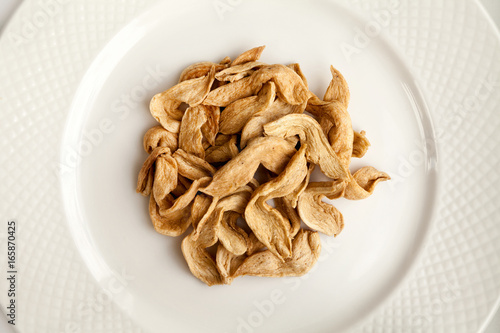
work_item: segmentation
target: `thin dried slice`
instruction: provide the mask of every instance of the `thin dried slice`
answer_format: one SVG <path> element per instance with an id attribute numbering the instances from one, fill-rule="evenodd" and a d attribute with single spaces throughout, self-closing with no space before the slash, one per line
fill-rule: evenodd
<path id="1" fill-rule="evenodd" d="M 283 65 L 278 64 L 274 65 L 270 65 L 259 69 L 250 77 L 253 80 L 254 84 L 262 84 L 269 81 L 272 81 L 276 84 L 278 96 L 287 103 L 293 105 L 300 105 L 306 102 L 310 96 L 310 92 L 299 75 L 293 70 Z"/>
<path id="2" fill-rule="evenodd" d="M 232 194 L 218 201 L 215 198 L 216 204 L 215 209 L 208 208 L 206 213 L 196 227 L 196 231 L 193 235 L 193 239 L 197 241 L 204 246 L 208 247 L 214 244 L 219 240 L 229 251 L 238 254 L 242 254 L 246 251 L 247 235 L 242 229 L 236 227 L 236 220 L 233 221 L 227 220 L 231 218 L 227 213 L 234 212 L 239 216 L 243 213 L 253 191 L 252 187 L 245 185 Z"/>
<path id="3" fill-rule="evenodd" d="M 266 46 L 259 46 L 246 51 L 241 54 L 235 59 L 231 65 L 232 66 L 234 66 L 239 65 L 244 63 L 257 61 L 260 57 L 265 47 Z"/>
<path id="4" fill-rule="evenodd" d="M 256 137 L 263 136 L 264 130 L 263 126 L 268 123 L 278 119 L 286 115 L 296 113 L 303 113 L 306 106 L 306 102 L 302 105 L 290 105 L 278 98 L 274 101 L 270 107 L 260 110 L 253 115 L 244 126 L 241 135 L 240 145 L 243 149 L 249 141 Z"/>
<path id="5" fill-rule="evenodd" d="M 207 188 L 201 190 L 202 192 L 215 197 L 223 197 L 234 192 L 237 189 L 251 181 L 260 163 L 267 169 L 277 174 L 281 173 L 290 159 L 296 151 L 295 146 L 283 139 L 276 137 L 264 137 L 252 140 L 245 149 L 244 149 L 234 158 L 228 162 L 214 174 L 213 180 Z"/>
<path id="6" fill-rule="evenodd" d="M 301 78 L 307 88 L 308 88 L 308 82 L 306 78 L 301 69 L 300 65 L 297 63 L 293 63 L 286 66 L 288 67 L 296 72 Z"/>
<path id="7" fill-rule="evenodd" d="M 283 138 L 299 135 L 301 144 L 307 144 L 306 156 L 309 162 L 319 165 L 323 173 L 328 177 L 335 180 L 345 180 L 348 176 L 348 172 L 339 159 L 333 149 L 328 142 L 318 123 L 311 117 L 304 114 L 290 114 L 264 126 L 265 135 L 275 136 Z"/>
<path id="8" fill-rule="evenodd" d="M 143 147 L 147 153 L 151 153 L 155 148 L 160 147 L 168 147 L 173 153 L 178 147 L 178 134 L 170 132 L 164 129 L 160 124 L 149 129 L 144 136 L 143 143 Z"/>
<path id="9" fill-rule="evenodd" d="M 161 207 L 158 205 L 153 196 L 150 197 L 149 206 L 149 211 L 151 220 L 156 231 L 161 234 L 169 236 L 176 237 L 184 233 L 190 225 L 189 217 L 190 209 L 189 205 L 178 209 L 168 209 L 167 206 L 171 208 L 176 200 L 169 194 L 161 203 Z M 163 212 L 163 214 L 159 213 L 162 208 L 164 211 L 168 211 L 168 213 Z"/>
<path id="10" fill-rule="evenodd" d="M 314 230 L 321 232 L 330 236 L 339 234 L 343 228 L 344 224 L 344 220 L 342 214 L 333 206 L 321 201 L 327 195 L 340 197 L 343 193 L 345 189 L 345 182 L 339 181 L 335 181 L 333 182 L 311 182 L 299 198 L 297 209 L 301 218 L 307 226 Z"/>
<path id="11" fill-rule="evenodd" d="M 350 97 L 350 93 L 349 88 L 347 82 L 341 73 L 336 69 L 332 66 L 330 66 L 330 70 L 332 75 L 332 79 L 325 93 L 323 100 L 326 101 L 337 101 L 341 102 L 346 110 L 347 110 L 349 103 Z"/>
<path id="12" fill-rule="evenodd" d="M 209 286 L 215 285 L 223 283 L 222 279 L 218 270 L 215 262 L 206 249 L 195 242 L 192 238 L 193 234 L 190 234 L 183 239 L 181 247 L 183 255 L 187 263 L 192 274 L 200 280 Z"/>
<path id="13" fill-rule="evenodd" d="M 225 62 L 226 58 L 220 63 L 215 63 L 207 61 L 201 62 L 196 63 L 191 65 L 184 69 L 179 78 L 179 83 L 188 80 L 206 76 L 210 71 L 213 66 L 216 73 L 228 67 L 228 63 Z"/>
<path id="14" fill-rule="evenodd" d="M 206 113 L 207 121 L 201 126 L 201 131 L 205 140 L 211 145 L 215 145 L 215 139 L 219 131 L 220 113 L 220 108 L 213 106 L 207 106 L 203 105 Z"/>
<path id="15" fill-rule="evenodd" d="M 318 260 L 321 250 L 320 238 L 318 233 L 306 230 L 300 230 L 293 241 L 293 250 L 292 257 L 285 261 L 281 260 L 268 250 L 256 253 L 248 257 L 237 269 L 233 276 L 236 277 L 245 275 L 269 277 L 300 276 L 306 274 L 314 265 Z"/>
<path id="16" fill-rule="evenodd" d="M 308 170 L 306 176 L 300 185 L 296 188 L 289 194 L 285 197 L 289 200 L 287 200 L 293 209 L 297 207 L 298 200 L 299 198 L 306 189 L 310 181 L 310 179 L 311 175 L 315 168 L 315 164 L 310 164 L 308 168 Z"/>
<path id="17" fill-rule="evenodd" d="M 153 189 L 153 195 L 156 201 L 158 202 L 166 198 L 167 195 L 171 192 L 177 187 L 178 179 L 178 172 L 177 163 L 173 157 L 169 154 L 163 154 L 156 159 L 155 166 Z"/>
<path id="18" fill-rule="evenodd" d="M 262 185 L 254 191 L 251 199 L 245 209 L 245 219 L 249 227 L 260 241 L 273 253 L 279 258 L 286 259 L 292 255 L 290 231 L 290 223 L 286 217 L 281 214 L 279 210 L 271 207 L 266 201 L 271 199 L 288 195 L 301 184 L 308 172 L 307 161 L 305 155 L 308 144 L 303 144 L 299 151 L 291 158 L 284 171 L 277 177 Z"/>
<path id="19" fill-rule="evenodd" d="M 314 95 L 308 102 L 306 109 L 309 112 L 320 119 L 321 126 L 324 133 L 328 136 L 329 142 L 342 163 L 346 168 L 349 166 L 353 148 L 354 134 L 352 127 L 351 119 L 343 103 L 337 100 L 326 102 L 322 101 Z"/>
<path id="20" fill-rule="evenodd" d="M 234 278 L 232 277 L 237 269 L 244 261 L 248 257 L 245 254 L 241 255 L 236 255 L 228 250 L 221 244 L 219 244 L 217 249 L 216 256 L 216 265 L 221 277 L 224 284 L 231 284 Z"/>
<path id="21" fill-rule="evenodd" d="M 203 217 L 207 214 L 211 214 L 215 208 L 218 201 L 209 196 L 202 193 L 198 193 L 194 199 L 191 208 L 191 214 L 190 218 L 191 224 L 195 230 Z"/>
<path id="22" fill-rule="evenodd" d="M 180 197 L 182 195 L 186 192 L 190 185 L 190 184 L 186 187 L 184 183 L 185 182 L 180 181 L 180 178 L 185 178 L 179 175 L 177 176 L 178 180 L 176 188 L 171 191 L 171 194 L 176 198 Z"/>
<path id="23" fill-rule="evenodd" d="M 180 120 L 182 119 L 184 112 L 178 109 L 182 103 L 186 103 L 190 106 L 196 106 L 202 103 L 210 91 L 215 75 L 215 68 L 214 65 L 206 76 L 184 81 L 163 92 L 156 95 L 152 98 L 150 105 L 150 111 L 153 117 L 167 130 L 174 133 L 179 132 L 180 126 Z"/>
<path id="24" fill-rule="evenodd" d="M 365 155 L 370 145 L 369 141 L 366 137 L 366 132 L 364 131 L 359 132 L 354 131 L 353 149 L 352 156 L 352 157 L 361 158 Z"/>
<path id="25" fill-rule="evenodd" d="M 230 104 L 222 113 L 220 119 L 220 132 L 224 134 L 234 134 L 240 132 L 251 117 L 257 113 L 262 112 L 271 106 L 275 99 L 276 91 L 274 83 L 268 81 L 263 87 L 257 96 L 252 96 L 238 100 Z"/>
<path id="26" fill-rule="evenodd" d="M 215 174 L 216 170 L 214 167 L 204 160 L 198 157 L 188 153 L 181 149 L 179 149 L 172 155 L 176 161 L 178 166 L 179 174 L 191 180 L 195 180 L 204 177 L 210 177 Z"/>
<path id="27" fill-rule="evenodd" d="M 377 184 L 382 181 L 391 180 L 390 176 L 384 172 L 379 171 L 373 167 L 368 166 L 360 169 L 353 174 L 346 188 L 345 194 L 345 198 L 352 200 L 357 200 L 364 199 L 370 196 L 373 192 Z"/>
<path id="28" fill-rule="evenodd" d="M 205 151 L 202 144 L 203 136 L 201 129 L 202 125 L 206 123 L 208 119 L 206 110 L 204 105 L 200 105 L 193 107 L 188 107 L 182 119 L 179 135 L 179 148 L 190 154 L 198 157 L 204 159 L 205 155 Z"/>
<path id="29" fill-rule="evenodd" d="M 264 66 L 267 66 L 267 64 L 260 62 L 254 61 L 252 62 L 248 62 L 243 64 L 232 66 L 223 70 L 216 74 L 215 78 L 220 81 L 228 81 L 233 82 L 248 76 L 250 75 L 257 69 Z"/>
<path id="30" fill-rule="evenodd" d="M 280 213 L 290 221 L 290 237 L 293 239 L 300 229 L 301 224 L 301 220 L 299 215 L 295 208 L 292 205 L 288 195 L 284 197 L 274 198 L 275 207 Z"/>
<path id="31" fill-rule="evenodd" d="M 234 82 L 229 83 L 219 87 L 211 91 L 203 102 L 206 105 L 211 105 L 216 106 L 225 107 L 237 100 L 251 96 L 257 93 L 261 88 L 263 83 L 255 82 L 254 83 L 253 76 L 246 77 Z"/>
<path id="32" fill-rule="evenodd" d="M 220 222 L 218 230 L 218 238 L 221 243 L 227 250 L 236 255 L 240 255 L 245 253 L 247 249 L 247 240 L 248 236 L 245 231 L 236 224 L 237 221 L 241 214 L 236 212 L 230 211 L 224 212 L 224 214 Z"/>
<path id="33" fill-rule="evenodd" d="M 236 156 L 239 152 L 237 145 L 237 135 L 229 135 L 229 140 L 217 146 L 217 139 L 216 141 L 216 145 L 207 149 L 205 153 L 205 160 L 210 163 L 214 163 L 225 162 L 230 160 Z"/>
<path id="34" fill-rule="evenodd" d="M 144 163 L 139 173 L 136 191 L 137 193 L 141 193 L 144 196 L 149 196 L 153 188 L 154 171 L 153 167 L 156 161 L 160 156 L 165 155 L 170 155 L 171 153 L 169 147 L 158 147 L 153 150 Z"/>

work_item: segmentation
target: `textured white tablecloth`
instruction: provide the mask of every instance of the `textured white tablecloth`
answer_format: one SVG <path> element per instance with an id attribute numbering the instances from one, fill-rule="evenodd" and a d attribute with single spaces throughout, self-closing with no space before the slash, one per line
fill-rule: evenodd
<path id="1" fill-rule="evenodd" d="M 0 0 L 0 31 L 4 25 L 10 17 L 17 7 L 21 0 Z M 500 26 L 500 0 L 479 0 L 485 7 L 493 19 L 497 26 Z M 500 310 L 485 331 L 485 333 L 500 333 Z M 11 326 L 7 322 L 5 316 L 0 316 L 0 332 L 5 333 L 14 333 Z"/>

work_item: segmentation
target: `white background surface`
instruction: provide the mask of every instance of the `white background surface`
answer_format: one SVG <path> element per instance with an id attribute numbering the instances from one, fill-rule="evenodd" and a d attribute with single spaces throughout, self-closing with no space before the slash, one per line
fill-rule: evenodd
<path id="1" fill-rule="evenodd" d="M 21 1 L 19 0 L 0 0 L 0 30 L 10 17 L 15 10 L 15 9 Z M 500 0 L 481 0 L 480 2 L 484 5 L 490 15 L 493 19 L 497 26 L 500 26 Z M 488 333 L 496 333 L 500 332 L 500 311 L 495 317 L 489 327 L 485 332 Z M 11 326 L 6 323 L 5 317 L 0 316 L 2 318 L 0 321 L 0 332 L 4 332 L 6 333 L 13 332 Z"/>

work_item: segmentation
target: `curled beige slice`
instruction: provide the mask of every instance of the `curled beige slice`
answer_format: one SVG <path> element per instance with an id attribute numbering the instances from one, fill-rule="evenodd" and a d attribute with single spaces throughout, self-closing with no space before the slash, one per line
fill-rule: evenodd
<path id="1" fill-rule="evenodd" d="M 277 89 L 277 93 L 280 98 L 287 103 L 293 105 L 300 105 L 306 102 L 310 96 L 310 92 L 299 75 L 292 69 L 280 64 L 270 65 L 259 69 L 249 77 L 253 80 L 254 84 L 260 83 L 262 84 L 269 81 L 273 81 L 276 85 Z"/>
<path id="2" fill-rule="evenodd" d="M 240 255 L 236 255 L 228 250 L 221 244 L 219 244 L 217 249 L 216 256 L 216 265 L 221 277 L 224 284 L 231 284 L 234 279 L 233 276 L 237 269 L 243 262 L 248 256 L 244 254 Z"/>
<path id="3" fill-rule="evenodd" d="M 291 258 L 284 261 L 281 260 L 268 250 L 256 253 L 246 258 L 233 275 L 235 277 L 246 275 L 268 277 L 300 276 L 306 274 L 314 265 L 318 260 L 321 250 L 320 238 L 318 233 L 306 230 L 300 230 L 293 241 L 293 250 Z"/>
<path id="4" fill-rule="evenodd" d="M 290 114 L 270 123 L 264 125 L 264 131 L 266 135 L 284 138 L 296 135 L 299 135 L 301 144 L 307 144 L 306 156 L 309 162 L 317 164 L 325 175 L 330 178 L 336 180 L 343 180 L 348 178 L 348 172 L 337 156 L 335 152 L 329 143 L 316 120 L 305 114 Z"/>
<path id="5" fill-rule="evenodd" d="M 184 257 L 192 274 L 200 280 L 209 286 L 221 284 L 223 283 L 223 281 L 214 260 L 210 255 L 207 250 L 192 239 L 193 233 L 184 238 L 182 242 L 181 249 Z"/>
<path id="6" fill-rule="evenodd" d="M 287 195 L 284 197 L 274 198 L 275 207 L 281 214 L 289 220 L 290 224 L 290 237 L 293 238 L 297 234 L 300 229 L 301 224 L 301 220 L 296 210 L 292 205 Z"/>
<path id="7" fill-rule="evenodd" d="M 354 134 L 350 117 L 343 103 L 336 100 L 328 102 L 321 101 L 317 96 L 313 96 L 308 102 L 306 110 L 315 116 L 319 118 L 323 133 L 328 136 L 328 140 L 330 144 L 342 163 L 346 168 L 349 166 L 353 147 Z"/>
<path id="8" fill-rule="evenodd" d="M 210 177 L 215 174 L 216 170 L 214 167 L 204 160 L 198 157 L 188 153 L 181 149 L 179 149 L 172 155 L 177 162 L 179 174 L 191 180 L 195 180 L 204 177 Z"/>
<path id="9" fill-rule="evenodd" d="M 244 52 L 238 56 L 236 58 L 232 63 L 231 66 L 234 66 L 242 64 L 249 62 L 253 62 L 258 61 L 262 53 L 265 48 L 265 46 L 260 46 L 251 49 Z"/>
<path id="10" fill-rule="evenodd" d="M 301 69 L 300 65 L 298 63 L 295 63 L 287 65 L 287 67 L 293 70 L 300 76 L 306 87 L 307 89 L 308 87 L 308 82 L 306 78 Z"/>
<path id="11" fill-rule="evenodd" d="M 207 120 L 202 126 L 201 129 L 204 138 L 209 145 L 215 145 L 215 139 L 219 131 L 220 111 L 220 107 L 211 106 L 207 106 L 203 105 L 206 114 Z"/>
<path id="12" fill-rule="evenodd" d="M 222 135 L 227 138 L 227 141 L 218 143 L 216 139 L 215 145 L 207 149 L 205 153 L 205 160 L 210 163 L 216 163 L 225 162 L 230 160 L 236 156 L 239 152 L 237 145 L 237 135 L 229 135 L 227 136 L 222 134 L 217 137 L 219 137 Z"/>
<path id="13" fill-rule="evenodd" d="M 216 74 L 215 78 L 220 81 L 228 81 L 233 82 L 248 76 L 252 74 L 256 69 L 268 65 L 261 62 L 254 61 L 252 62 L 248 62 L 243 64 L 232 66 L 223 70 Z"/>
<path id="14" fill-rule="evenodd" d="M 343 228 L 344 222 L 342 214 L 333 206 L 322 201 L 325 196 L 338 197 L 342 196 L 345 188 L 345 182 L 341 181 L 335 181 L 333 182 L 313 182 L 308 185 L 306 189 L 299 198 L 297 208 L 299 215 L 306 225 L 312 229 L 323 233 L 330 236 L 339 234 Z"/>
<path id="15" fill-rule="evenodd" d="M 353 149 L 352 156 L 353 157 L 357 158 L 361 158 L 364 156 L 368 149 L 370 145 L 369 141 L 366 137 L 366 132 L 364 131 L 359 132 L 354 131 Z"/>
<path id="16" fill-rule="evenodd" d="M 246 252 L 247 237 L 246 233 L 240 228 L 236 226 L 236 219 L 243 213 L 253 191 L 252 187 L 245 185 L 232 194 L 220 200 L 214 200 L 196 227 L 196 231 L 193 235 L 193 239 L 197 241 L 203 246 L 208 247 L 215 244 L 218 240 L 231 252 L 237 254 L 242 254 Z M 212 208 L 215 202 L 215 208 Z M 232 213 L 236 213 L 235 217 Z"/>
<path id="17" fill-rule="evenodd" d="M 336 69 L 332 66 L 330 66 L 330 70 L 332 75 L 332 80 L 331 80 L 323 98 L 324 101 L 337 101 L 341 102 L 346 110 L 347 110 L 349 103 L 350 97 L 350 93 L 347 82 L 341 73 Z"/>
<path id="18" fill-rule="evenodd" d="M 155 197 L 151 194 L 149 207 L 150 215 L 153 224 L 156 231 L 162 234 L 175 237 L 180 235 L 185 232 L 191 223 L 190 214 L 191 209 L 190 206 L 194 199 L 199 188 L 208 184 L 211 179 L 206 177 L 194 181 L 186 192 L 175 200 L 171 195 L 167 195 L 161 200 L 157 201 Z"/>
<path id="19" fill-rule="evenodd" d="M 203 159 L 205 158 L 205 151 L 203 147 L 203 135 L 201 131 L 202 125 L 206 123 L 208 119 L 204 106 L 200 105 L 187 108 L 182 120 L 179 133 L 179 148 L 188 153 Z"/>
<path id="20" fill-rule="evenodd" d="M 227 59 L 226 58 L 220 63 L 215 63 L 207 61 L 201 62 L 196 63 L 191 65 L 184 69 L 179 78 L 179 83 L 185 81 L 205 76 L 209 73 L 212 67 L 214 67 L 216 73 L 228 67 Z"/>
<path id="21" fill-rule="evenodd" d="M 286 115 L 296 113 L 303 113 L 307 104 L 299 105 L 291 105 L 284 102 L 278 98 L 273 102 L 271 106 L 254 113 L 254 114 L 244 126 L 241 135 L 240 145 L 243 149 L 249 141 L 256 137 L 263 136 L 264 130 L 264 125 L 280 118 Z"/>
<path id="22" fill-rule="evenodd" d="M 268 82 L 263 86 L 258 95 L 240 99 L 232 103 L 227 107 L 224 110 L 221 114 L 219 131 L 224 134 L 234 134 L 240 132 L 248 121 L 253 115 L 269 108 L 273 103 L 275 99 L 276 91 L 274 83 Z"/>
<path id="23" fill-rule="evenodd" d="M 176 188 L 178 183 L 178 172 L 177 163 L 173 157 L 169 154 L 163 154 L 157 158 L 155 164 L 154 179 L 152 192 L 153 196 L 158 203 L 162 200 Z"/>
<path id="24" fill-rule="evenodd" d="M 144 196 L 149 196 L 153 188 L 154 172 L 153 167 L 155 163 L 159 156 L 166 155 L 170 155 L 171 153 L 169 147 L 158 147 L 153 150 L 144 163 L 139 173 L 137 185 L 136 190 L 137 193 L 140 193 Z"/>
<path id="25" fill-rule="evenodd" d="M 168 147 L 173 153 L 178 147 L 178 134 L 170 132 L 164 129 L 160 124 L 149 129 L 144 136 L 143 143 L 144 150 L 148 153 L 151 153 L 155 148 L 160 147 Z"/>
<path id="26" fill-rule="evenodd" d="M 379 171 L 373 167 L 369 166 L 360 169 L 353 174 L 351 180 L 348 184 L 345 191 L 345 198 L 352 200 L 357 200 L 364 199 L 370 196 L 373 192 L 377 184 L 382 181 L 391 180 L 390 176 L 384 172 Z"/>
<path id="27" fill-rule="evenodd" d="M 237 220 L 240 218 L 241 214 L 233 211 L 225 212 L 219 226 L 218 235 L 219 240 L 224 247 L 229 251 L 236 255 L 240 255 L 245 253 L 247 249 L 247 242 L 248 236 L 244 230 L 237 225 Z"/>
<path id="28" fill-rule="evenodd" d="M 203 102 L 206 105 L 211 105 L 216 106 L 225 107 L 237 100 L 251 96 L 257 93 L 262 87 L 262 83 L 255 83 L 253 80 L 253 74 L 252 76 L 246 77 L 234 82 L 229 83 L 221 86 L 211 91 Z"/>
<path id="29" fill-rule="evenodd" d="M 307 144 L 303 144 L 299 151 L 291 158 L 284 171 L 277 177 L 259 187 L 253 192 L 252 197 L 245 209 L 245 219 L 248 225 L 255 235 L 270 251 L 283 260 L 291 256 L 292 252 L 291 245 L 290 229 L 291 229 L 289 220 L 281 214 L 279 210 L 271 207 L 266 201 L 271 199 L 288 195 L 295 189 L 300 186 L 308 171 L 307 162 L 305 155 Z"/>
<path id="30" fill-rule="evenodd" d="M 310 177 L 313 171 L 314 171 L 315 166 L 314 164 L 310 164 L 305 178 L 304 179 L 299 185 L 299 186 L 286 196 L 287 200 L 293 209 L 297 207 L 297 203 L 299 198 L 306 189 L 310 181 Z"/>
<path id="31" fill-rule="evenodd" d="M 208 94 L 214 81 L 215 71 L 215 67 L 212 65 L 210 72 L 205 76 L 184 81 L 163 92 L 156 95 L 152 98 L 150 105 L 150 111 L 153 117 L 167 130 L 174 133 L 179 132 L 180 126 L 180 120 L 182 119 L 184 112 L 178 109 L 182 103 L 186 103 L 190 106 L 196 106 L 202 102 Z"/>
<path id="32" fill-rule="evenodd" d="M 167 236 L 176 237 L 184 233 L 189 226 L 190 222 L 189 217 L 190 209 L 189 205 L 178 209 L 172 209 L 175 201 L 171 195 L 167 195 L 167 197 L 160 202 L 161 207 L 158 205 L 153 196 L 150 197 L 149 206 L 149 214 L 155 230 L 159 233 Z M 165 211 L 161 215 L 160 211 L 161 209 Z"/>
<path id="33" fill-rule="evenodd" d="M 208 187 L 200 190 L 204 193 L 212 196 L 221 198 L 232 193 L 237 189 L 251 181 L 260 163 L 267 169 L 276 174 L 280 174 L 290 159 L 296 153 L 295 146 L 282 138 L 274 137 L 263 137 L 252 140 L 245 149 L 219 169 L 214 175 L 212 181 Z"/>

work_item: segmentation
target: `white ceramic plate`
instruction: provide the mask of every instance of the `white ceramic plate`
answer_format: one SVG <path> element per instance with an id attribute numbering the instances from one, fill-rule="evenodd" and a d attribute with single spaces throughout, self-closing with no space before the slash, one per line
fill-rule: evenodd
<path id="1" fill-rule="evenodd" d="M 112 1 L 83 0 L 38 2 L 26 0 L 0 39 L 1 171 L 0 208 L 4 243 L 9 219 L 17 222 L 17 327 L 20 332 L 399 332 L 480 332 L 498 305 L 500 290 L 499 158 L 500 50 L 499 36 L 476 1 L 291 1 L 191 0 L 183 2 L 134 0 Z M 392 181 L 380 184 L 372 197 L 359 202 L 335 201 L 347 221 L 345 231 L 335 239 L 322 236 L 323 252 L 317 267 L 305 277 L 284 279 L 240 278 L 230 286 L 207 287 L 191 276 L 180 252 L 180 240 L 156 234 L 149 221 L 146 200 L 134 192 L 137 172 L 146 156 L 141 147 L 142 134 L 154 123 L 147 109 L 152 95 L 173 85 L 183 67 L 200 59 L 216 61 L 261 44 L 267 45 L 262 60 L 271 63 L 300 62 L 313 90 L 321 95 L 329 82 L 329 64 L 339 68 L 349 82 L 353 101 L 349 108 L 355 129 L 366 131 L 372 145 L 367 155 L 352 166 L 372 165 L 391 174 Z M 0 298 L 3 310 L 8 303 L 6 279 L 0 279 Z M 2 245 L 1 268 L 6 267 L 6 246 Z"/>

